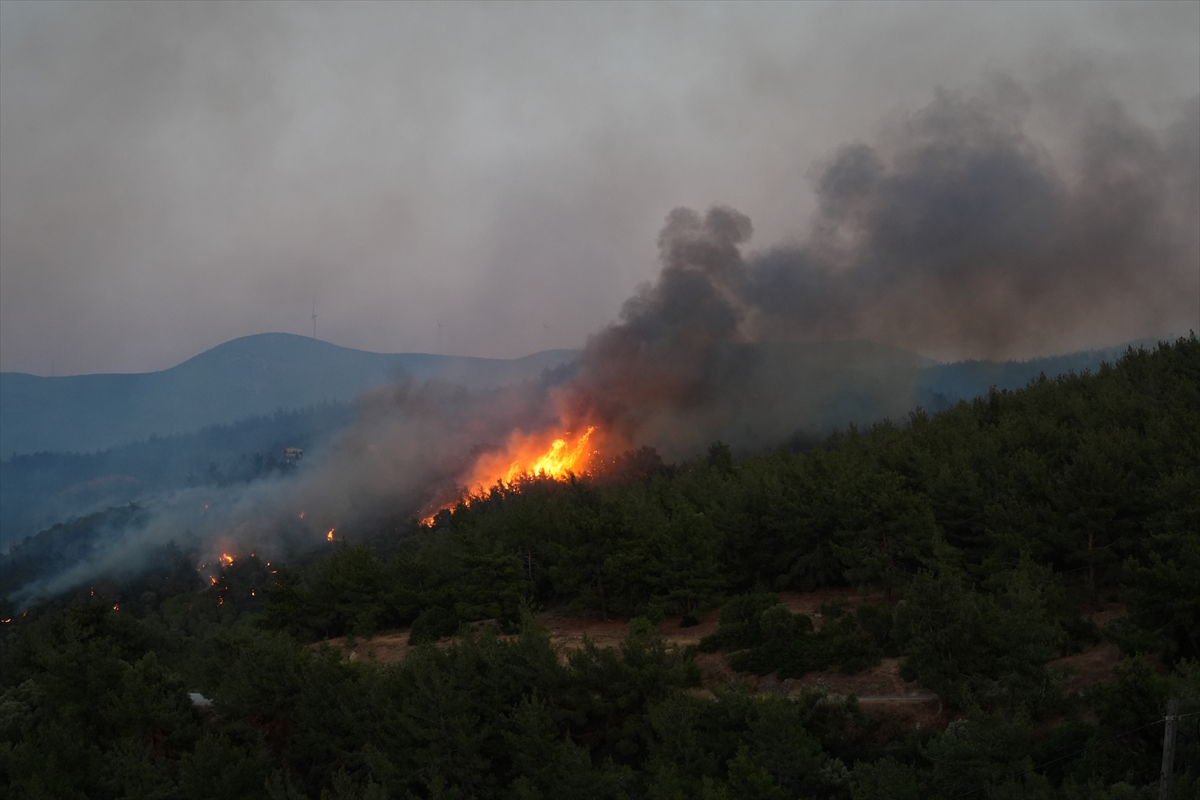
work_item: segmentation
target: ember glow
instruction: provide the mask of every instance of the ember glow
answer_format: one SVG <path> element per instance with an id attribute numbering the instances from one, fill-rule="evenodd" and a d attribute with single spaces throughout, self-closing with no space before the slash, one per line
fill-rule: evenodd
<path id="1" fill-rule="evenodd" d="M 332 542 L 334 541 L 334 534 L 336 529 L 331 528 L 327 534 L 327 541 Z"/>
<path id="2" fill-rule="evenodd" d="M 232 565 L 234 561 L 234 557 L 231 555 L 226 553 L 222 553 L 220 557 L 220 561 L 227 566 Z"/>

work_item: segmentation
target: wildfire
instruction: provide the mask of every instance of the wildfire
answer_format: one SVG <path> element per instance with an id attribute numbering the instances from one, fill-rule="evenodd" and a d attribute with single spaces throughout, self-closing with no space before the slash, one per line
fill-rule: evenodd
<path id="1" fill-rule="evenodd" d="M 305 513 L 306 512 L 302 511 L 298 514 L 298 519 L 304 519 L 305 517 Z"/>
<path id="2" fill-rule="evenodd" d="M 212 585 L 216 585 L 218 579 L 214 576 L 210 576 L 210 580 Z"/>
<path id="3" fill-rule="evenodd" d="M 227 566 L 233 565 L 234 560 L 234 556 L 226 553 L 222 553 L 220 557 L 220 561 Z"/>
<path id="4" fill-rule="evenodd" d="M 504 452 L 484 455 L 479 459 L 467 484 L 469 488 L 484 488 L 499 482 L 509 485 L 522 477 L 547 477 L 562 480 L 572 473 L 579 474 L 583 472 L 592 453 L 587 450 L 588 442 L 595 429 L 590 426 L 575 442 L 573 446 L 569 445 L 566 438 L 556 438 L 546 448 L 543 437 L 529 436 L 516 432 L 512 435 Z"/>
<path id="5" fill-rule="evenodd" d="M 451 508 L 458 502 L 470 503 L 470 492 L 483 490 L 497 484 L 510 485 L 524 477 L 564 480 L 573 474 L 579 475 L 586 472 L 589 462 L 595 451 L 589 449 L 589 441 L 596 428 L 589 427 L 571 445 L 568 440 L 569 432 L 547 444 L 545 435 L 528 435 L 518 432 L 513 433 L 503 451 L 483 455 L 477 461 L 466 483 L 468 494 L 438 509 Z M 424 524 L 431 524 L 437 512 L 422 519 Z"/>
<path id="6" fill-rule="evenodd" d="M 334 535 L 336 528 L 331 528 L 327 534 L 327 541 L 332 542 L 334 541 Z"/>
<path id="7" fill-rule="evenodd" d="M 119 609 L 119 604 L 114 604 L 113 607 L 112 607 L 114 611 L 118 611 Z"/>

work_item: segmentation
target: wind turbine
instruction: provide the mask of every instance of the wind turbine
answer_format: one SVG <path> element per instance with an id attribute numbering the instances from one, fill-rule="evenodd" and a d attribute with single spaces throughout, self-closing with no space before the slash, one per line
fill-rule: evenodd
<path id="1" fill-rule="evenodd" d="M 312 310 L 312 314 L 311 318 L 313 331 L 312 337 L 316 340 L 316 322 L 317 316 L 315 312 L 315 301 L 314 299 Z"/>

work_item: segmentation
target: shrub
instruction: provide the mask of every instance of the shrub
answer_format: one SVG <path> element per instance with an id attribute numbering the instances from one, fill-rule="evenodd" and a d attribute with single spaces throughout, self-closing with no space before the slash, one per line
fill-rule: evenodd
<path id="1" fill-rule="evenodd" d="M 450 610 L 438 606 L 424 610 L 413 623 L 408 642 L 411 646 L 433 642 L 457 632 L 459 622 L 457 616 Z"/>

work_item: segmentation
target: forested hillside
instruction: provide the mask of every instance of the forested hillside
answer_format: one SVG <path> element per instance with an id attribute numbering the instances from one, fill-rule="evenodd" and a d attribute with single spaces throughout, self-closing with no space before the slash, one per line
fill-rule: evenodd
<path id="1" fill-rule="evenodd" d="M 0 776 L 12 797 L 543 798 L 1141 798 L 1156 797 L 1166 698 L 1182 701 L 1173 797 L 1193 798 L 1200 788 L 1200 342 L 1194 336 L 1150 350 L 1136 349 L 1094 373 L 1037 379 L 1020 391 L 996 391 L 938 412 L 839 433 L 817 447 L 736 458 L 719 442 L 694 461 L 667 465 L 651 450 L 634 451 L 572 481 L 527 480 L 470 498 L 426 525 L 402 517 L 350 530 L 320 560 L 282 565 L 250 551 L 197 571 L 195 555 L 165 548 L 148 574 L 124 584 L 102 584 L 27 610 L 3 606 Z M 808 689 L 793 697 L 755 695 L 741 682 L 700 692 L 695 650 L 668 648 L 654 626 L 670 615 L 686 625 L 718 607 L 721 626 L 699 643 L 743 673 L 796 677 L 817 669 L 863 670 L 885 657 L 903 657 L 902 674 L 942 698 L 950 724 L 929 729 L 882 724 L 851 698 Z M 557 653 L 533 613 L 546 607 L 570 614 L 633 617 L 623 647 Z M 852 587 L 871 590 L 880 599 L 817 625 L 779 602 L 778 592 Z M 416 647 L 402 664 L 350 661 L 320 641 L 337 636 L 364 637 L 406 626 Z M 1074 688 L 1048 662 L 1106 640 L 1124 653 L 1114 679 Z M 1101 628 L 1089 621 L 1089 609 L 1117 602 L 1128 612 Z M 203 692 L 213 705 L 193 706 L 186 692 Z"/>

